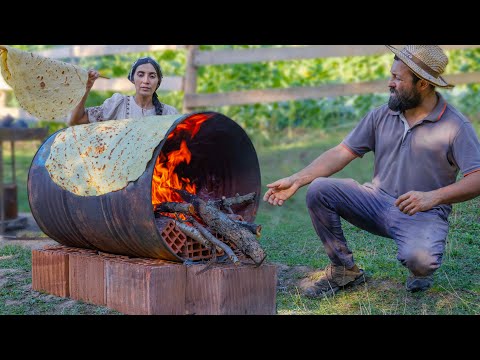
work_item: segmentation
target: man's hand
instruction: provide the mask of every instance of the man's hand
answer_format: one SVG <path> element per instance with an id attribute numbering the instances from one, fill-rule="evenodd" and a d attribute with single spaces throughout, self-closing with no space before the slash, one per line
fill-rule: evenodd
<path id="1" fill-rule="evenodd" d="M 88 78 L 86 86 L 86 90 L 88 91 L 93 87 L 94 83 L 98 78 L 99 76 L 99 72 L 93 69 L 89 69 L 88 74 Z"/>
<path id="2" fill-rule="evenodd" d="M 410 191 L 402 195 L 395 201 L 395 205 L 404 213 L 411 216 L 418 212 L 427 211 L 438 205 L 436 199 L 435 195 L 431 192 Z"/>
<path id="3" fill-rule="evenodd" d="M 295 194 L 299 187 L 295 183 L 294 179 L 292 177 L 288 177 L 276 181 L 270 184 L 266 184 L 269 189 L 264 195 L 263 200 L 275 206 L 282 206 L 285 201 Z"/>

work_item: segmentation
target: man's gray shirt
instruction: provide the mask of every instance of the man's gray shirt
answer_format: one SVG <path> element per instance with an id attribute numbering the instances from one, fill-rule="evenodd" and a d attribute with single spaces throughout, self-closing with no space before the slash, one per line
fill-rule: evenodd
<path id="1" fill-rule="evenodd" d="M 433 111 L 424 119 L 416 124 L 405 133 L 405 126 L 400 117 L 400 113 L 390 110 L 387 104 L 377 108 L 368 113 L 343 141 L 342 145 L 355 155 L 361 157 L 369 151 L 375 152 L 375 165 L 374 169 L 373 186 L 381 189 L 395 198 L 409 191 L 430 191 L 450 185 L 456 181 L 459 171 L 465 176 L 480 170 L 480 143 L 473 127 L 469 120 L 452 106 L 445 101 L 438 92 L 439 101 Z M 452 207 L 448 205 L 440 206 L 449 213 Z"/>

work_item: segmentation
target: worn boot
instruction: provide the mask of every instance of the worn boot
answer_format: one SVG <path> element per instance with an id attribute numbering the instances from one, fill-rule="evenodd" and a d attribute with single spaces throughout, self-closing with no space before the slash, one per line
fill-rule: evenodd
<path id="1" fill-rule="evenodd" d="M 326 297 L 332 295 L 341 289 L 346 287 L 359 284 L 365 282 L 365 275 L 363 270 L 358 268 L 355 264 L 354 268 L 348 269 L 344 266 L 338 266 L 330 263 L 325 269 L 323 275 L 311 285 L 304 289 L 304 295 L 310 298 Z"/>
<path id="2" fill-rule="evenodd" d="M 406 285 L 406 287 L 407 291 L 414 292 L 427 290 L 429 288 L 433 285 L 433 275 L 425 276 L 416 276 L 412 274 L 407 278 Z"/>

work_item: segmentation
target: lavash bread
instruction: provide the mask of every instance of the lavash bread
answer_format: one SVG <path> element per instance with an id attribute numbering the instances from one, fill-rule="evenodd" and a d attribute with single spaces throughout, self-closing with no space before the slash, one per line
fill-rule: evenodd
<path id="1" fill-rule="evenodd" d="M 0 46 L 0 66 L 2 75 L 5 81 L 12 89 L 21 107 L 32 115 L 41 120 L 59 120 L 65 118 L 69 113 L 80 101 L 85 93 L 88 76 L 88 71 L 72 64 L 44 57 L 34 53 L 20 50 L 7 46 Z"/>
<path id="2" fill-rule="evenodd" d="M 144 173 L 148 163 L 152 158 L 155 149 L 163 139 L 172 125 L 181 115 L 167 115 L 119 120 L 113 120 L 70 127 L 58 132 L 51 147 L 49 156 L 45 164 L 51 178 L 58 186 L 79 196 L 97 196 L 122 189 L 127 186 L 129 182 L 135 181 Z"/>

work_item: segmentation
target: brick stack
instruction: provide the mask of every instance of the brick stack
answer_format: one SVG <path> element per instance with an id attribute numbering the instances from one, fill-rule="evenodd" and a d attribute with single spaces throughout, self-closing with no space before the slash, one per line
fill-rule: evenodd
<path id="1" fill-rule="evenodd" d="M 140 315 L 174 315 L 187 314 L 210 315 L 271 315 L 276 313 L 276 284 L 277 280 L 276 267 L 265 263 L 258 267 L 252 265 L 214 264 L 206 270 L 204 264 L 187 265 L 180 263 L 154 259 L 134 258 L 97 252 L 90 250 L 61 246 L 32 250 L 32 286 L 34 290 L 62 297 L 66 297 L 101 306 L 106 306 L 125 314 Z"/>

